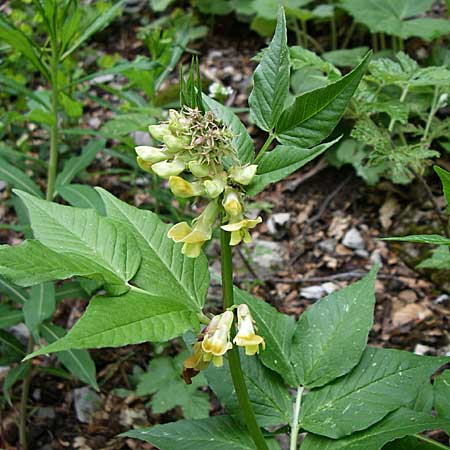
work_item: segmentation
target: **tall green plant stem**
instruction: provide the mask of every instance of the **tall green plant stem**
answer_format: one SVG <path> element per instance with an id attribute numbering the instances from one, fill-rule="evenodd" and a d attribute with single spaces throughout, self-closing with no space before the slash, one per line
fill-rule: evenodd
<path id="1" fill-rule="evenodd" d="M 405 101 L 409 89 L 409 85 L 407 84 L 403 89 L 400 97 L 399 102 L 402 103 Z M 393 129 L 396 121 L 393 117 L 390 121 L 388 128 L 388 130 L 390 133 L 394 130 Z"/>
<path id="2" fill-rule="evenodd" d="M 228 360 L 233 383 L 236 393 L 242 414 L 249 432 L 258 450 L 268 450 L 267 444 L 261 431 L 257 423 L 254 411 L 250 401 L 241 366 L 239 352 L 235 345 L 228 353 Z M 234 305 L 233 284 L 232 254 L 230 243 L 230 233 L 222 230 L 220 238 L 221 246 L 222 279 L 223 299 L 224 310 Z"/>
<path id="3" fill-rule="evenodd" d="M 437 85 L 434 90 L 432 105 L 428 116 L 426 125 L 422 139 L 422 141 L 426 141 L 432 123 L 432 120 L 438 109 L 439 92 L 439 88 Z"/>
<path id="4" fill-rule="evenodd" d="M 261 148 L 259 152 L 254 161 L 255 165 L 256 164 L 260 161 L 262 157 L 269 147 L 275 138 L 275 135 L 272 133 L 270 133 L 267 139 L 264 144 Z"/>
<path id="5" fill-rule="evenodd" d="M 299 425 L 299 421 L 301 406 L 304 387 L 300 385 L 297 389 L 296 399 L 293 410 L 293 415 L 291 431 L 290 438 L 290 450 L 297 450 L 298 443 Z"/>
<path id="6" fill-rule="evenodd" d="M 50 133 L 50 156 L 48 166 L 47 181 L 46 198 L 49 202 L 53 200 L 55 189 L 55 181 L 57 173 L 58 157 L 58 76 L 59 51 L 56 33 L 50 33 L 51 49 L 50 74 L 51 92 L 51 105 L 52 123 Z M 31 368 L 23 380 L 19 416 L 19 439 L 21 450 L 28 450 L 27 431 L 27 417 L 28 419 L 27 409 L 30 387 L 33 374 L 33 369 Z M 34 342 L 32 335 L 30 335 L 27 347 L 27 354 L 33 350 Z"/>
<path id="7" fill-rule="evenodd" d="M 46 199 L 52 201 L 54 196 L 55 186 L 55 181 L 57 173 L 58 157 L 58 76 L 58 72 L 59 52 L 56 37 L 52 37 L 51 42 L 51 103 L 52 123 L 50 133 L 50 156 L 48 170 Z"/>

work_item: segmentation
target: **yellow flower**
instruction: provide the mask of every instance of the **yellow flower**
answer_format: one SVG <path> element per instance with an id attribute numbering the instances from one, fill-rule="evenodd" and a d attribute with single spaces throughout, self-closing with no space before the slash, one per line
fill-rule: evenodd
<path id="1" fill-rule="evenodd" d="M 252 239 L 250 234 L 247 230 L 254 228 L 258 224 L 262 222 L 262 217 L 258 217 L 255 219 L 249 219 L 245 218 L 237 222 L 228 223 L 228 224 L 221 226 L 222 229 L 231 233 L 230 246 L 238 245 L 242 241 L 249 243 Z"/>
<path id="2" fill-rule="evenodd" d="M 168 233 L 168 237 L 178 243 L 183 243 L 182 253 L 189 257 L 195 258 L 200 255 L 201 248 L 204 243 L 205 242 L 211 239 L 213 226 L 219 212 L 219 208 L 216 201 L 214 201 L 209 203 L 205 209 L 198 218 L 193 221 L 194 227 L 189 226 L 185 221 L 172 226 Z"/>
<path id="3" fill-rule="evenodd" d="M 168 156 L 162 149 L 154 147 L 148 146 L 136 146 L 135 150 L 139 158 L 145 162 L 152 164 L 167 160 Z"/>
<path id="4" fill-rule="evenodd" d="M 167 178 L 178 175 L 185 170 L 185 163 L 180 160 L 175 160 L 171 162 L 164 161 L 156 163 L 151 166 L 152 170 L 158 175 L 163 178 Z"/>
<path id="5" fill-rule="evenodd" d="M 265 343 L 263 338 L 255 333 L 252 316 L 248 307 L 246 304 L 239 305 L 237 310 L 238 322 L 237 329 L 238 327 L 238 332 L 233 341 L 238 346 L 244 347 L 246 355 L 252 356 L 259 352 L 259 345 L 262 345 L 262 348 L 265 349 Z"/>
<path id="6" fill-rule="evenodd" d="M 256 173 L 258 165 L 252 164 L 254 165 L 248 165 L 240 167 L 236 166 L 230 168 L 230 178 L 237 183 L 242 185 L 246 185 L 250 184 Z"/>
<path id="7" fill-rule="evenodd" d="M 207 180 L 204 182 L 204 186 L 207 196 L 213 199 L 218 197 L 224 190 L 226 186 L 225 182 L 221 179 L 219 178 L 215 178 L 217 179 Z"/>
<path id="8" fill-rule="evenodd" d="M 146 162 L 139 157 L 137 157 L 137 162 L 140 168 L 145 171 L 150 173 L 154 173 L 152 171 L 152 164 Z"/>
<path id="9" fill-rule="evenodd" d="M 217 322 L 217 327 L 206 334 L 202 342 L 202 349 L 206 354 L 202 357 L 207 361 L 212 359 L 213 363 L 216 367 L 221 367 L 223 364 L 223 355 L 232 348 L 232 344 L 230 341 L 230 330 L 233 322 L 234 316 L 231 311 L 226 311 L 219 316 L 219 320 Z"/>
<path id="10" fill-rule="evenodd" d="M 169 179 L 169 186 L 173 194 L 179 197 L 183 198 L 187 198 L 202 195 L 204 191 L 202 184 L 198 182 L 191 183 L 178 176 L 171 176 Z"/>
<path id="11" fill-rule="evenodd" d="M 241 202 L 238 194 L 235 190 L 231 189 L 227 189 L 223 199 L 222 204 L 226 212 L 229 216 L 233 218 L 237 217 L 241 215 L 243 210 L 243 206 Z"/>

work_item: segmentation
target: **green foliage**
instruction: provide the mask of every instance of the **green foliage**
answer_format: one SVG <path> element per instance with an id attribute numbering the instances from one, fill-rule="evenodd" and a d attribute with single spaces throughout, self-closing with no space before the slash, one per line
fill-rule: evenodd
<path id="1" fill-rule="evenodd" d="M 173 423 L 162 425 L 158 425 L 151 428 L 128 431 L 122 435 L 143 440 L 166 450 L 192 450 L 201 448 L 203 450 L 228 450 L 231 448 L 238 450 L 258 450 L 251 438 L 246 431 L 244 427 L 233 421 L 230 417 L 224 416 L 216 416 L 205 419 L 195 420 L 183 420 Z M 274 445 L 270 450 L 275 450 L 278 448 Z"/>
<path id="2" fill-rule="evenodd" d="M 343 439 L 336 440 L 310 434 L 306 438 L 302 446 L 302 450 L 365 450 L 369 449 L 376 450 L 382 449 L 383 445 L 396 439 L 428 430 L 432 430 L 446 427 L 448 425 L 445 420 L 437 419 L 429 414 L 419 413 L 406 408 L 401 408 L 396 411 L 388 415 L 378 423 L 370 428 L 362 432 L 355 433 Z"/>
<path id="3" fill-rule="evenodd" d="M 330 295 L 317 302 L 302 315 L 298 323 L 293 337 L 291 359 L 297 375 L 299 384 L 310 389 L 320 387 L 349 372 L 359 361 L 367 343 L 368 334 L 373 325 L 372 320 L 375 296 L 367 293 L 373 293 L 376 269 L 372 269 L 370 273 L 360 281 Z"/>
<path id="4" fill-rule="evenodd" d="M 432 8 L 434 1 L 430 0 L 341 0 L 342 7 L 345 9 L 354 17 L 356 21 L 367 26 L 372 33 L 380 32 L 406 39 L 412 37 L 419 37 L 425 40 L 430 41 L 444 35 L 450 34 L 450 23 L 445 19 L 439 19 L 427 17 L 416 17 L 424 14 Z"/>
<path id="5" fill-rule="evenodd" d="M 136 389 L 136 394 L 140 396 L 145 396 L 152 395 L 149 405 L 154 414 L 162 414 L 177 406 L 181 407 L 183 415 L 186 419 L 202 419 L 208 417 L 209 413 L 209 398 L 208 394 L 198 389 L 204 387 L 208 384 L 205 379 L 201 374 L 193 379 L 191 384 L 186 384 L 180 375 L 183 365 L 183 361 L 187 356 L 186 352 L 182 352 L 175 357 L 161 356 L 155 357 L 150 363 L 147 371 L 139 375 L 138 382 Z"/>
<path id="6" fill-rule="evenodd" d="M 439 418 L 444 419 L 450 420 L 450 371 L 446 370 L 438 377 L 436 379 L 434 383 L 434 406 L 437 414 Z M 450 425 L 447 425 L 447 431 L 450 426 Z"/>

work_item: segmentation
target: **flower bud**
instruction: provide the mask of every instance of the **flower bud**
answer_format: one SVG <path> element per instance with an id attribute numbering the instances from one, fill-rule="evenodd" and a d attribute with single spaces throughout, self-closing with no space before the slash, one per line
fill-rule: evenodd
<path id="1" fill-rule="evenodd" d="M 167 125 L 161 124 L 157 125 L 150 125 L 148 129 L 151 136 L 155 139 L 161 142 L 163 142 L 163 137 L 167 134 L 169 133 L 169 129 Z"/>
<path id="2" fill-rule="evenodd" d="M 195 160 L 193 160 L 188 163 L 188 167 L 190 171 L 195 177 L 199 178 L 203 178 L 208 176 L 209 175 L 210 169 L 208 165 L 207 164 L 203 164 Z"/>
<path id="3" fill-rule="evenodd" d="M 174 154 L 179 152 L 184 151 L 189 144 L 189 140 L 174 136 L 171 134 L 165 134 L 167 135 L 163 136 L 163 141 L 167 148 L 168 153 Z"/>
<path id="4" fill-rule="evenodd" d="M 226 186 L 225 182 L 221 179 L 219 178 L 215 178 L 217 179 L 207 180 L 204 182 L 204 186 L 206 194 L 208 197 L 213 199 L 219 197 L 217 196 L 221 195 L 224 190 Z"/>
<path id="5" fill-rule="evenodd" d="M 237 310 L 238 322 L 237 329 L 238 327 L 238 332 L 233 341 L 237 345 L 245 348 L 246 355 L 252 356 L 259 352 L 259 345 L 261 344 L 264 350 L 265 346 L 264 339 L 260 336 L 256 335 L 253 324 L 253 319 L 250 310 L 246 304 L 239 305 Z"/>
<path id="6" fill-rule="evenodd" d="M 232 189 L 228 189 L 225 193 L 222 204 L 227 214 L 231 217 L 237 217 L 241 215 L 243 210 L 243 205 L 241 204 L 239 196 L 236 191 Z"/>
<path id="7" fill-rule="evenodd" d="M 151 164 L 167 160 L 168 156 L 162 149 L 154 147 L 148 146 L 139 146 L 134 148 L 139 158 L 147 163 Z"/>
<path id="8" fill-rule="evenodd" d="M 159 176 L 163 178 L 167 178 L 178 175 L 185 170 L 185 163 L 179 160 L 175 160 L 171 162 L 164 161 L 156 163 L 151 166 L 152 170 Z"/>
<path id="9" fill-rule="evenodd" d="M 198 182 L 191 183 L 178 176 L 171 176 L 169 179 L 169 186 L 174 195 L 183 198 L 187 198 L 202 195 L 204 191 L 202 184 Z"/>
<path id="10" fill-rule="evenodd" d="M 246 185 L 250 184 L 256 173 L 258 165 L 252 164 L 254 165 L 248 165 L 240 167 L 238 166 L 234 166 L 230 169 L 229 174 L 230 172 L 230 178 L 237 183 L 242 185 Z"/>

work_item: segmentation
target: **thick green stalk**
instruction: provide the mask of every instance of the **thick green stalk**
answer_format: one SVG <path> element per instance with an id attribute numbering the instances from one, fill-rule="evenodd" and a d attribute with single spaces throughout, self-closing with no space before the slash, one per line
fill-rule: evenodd
<path id="1" fill-rule="evenodd" d="M 267 444 L 261 431 L 257 423 L 254 411 L 250 401 L 242 370 L 240 362 L 239 351 L 235 345 L 228 353 L 228 360 L 233 383 L 244 420 L 250 434 L 258 450 L 268 450 Z M 221 229 L 221 236 L 222 278 L 223 300 L 224 309 L 230 308 L 234 305 L 233 286 L 232 254 L 230 244 L 230 233 Z"/>
<path id="2" fill-rule="evenodd" d="M 57 43 L 52 38 L 51 51 L 52 49 L 51 62 L 51 110 L 53 121 L 50 132 L 50 156 L 48 170 L 46 199 L 52 201 L 54 196 L 55 186 L 55 181 L 57 173 L 58 157 L 58 65 L 59 55 Z"/>
<path id="3" fill-rule="evenodd" d="M 301 407 L 302 399 L 304 388 L 303 386 L 299 386 L 297 390 L 296 400 L 294 405 L 293 412 L 293 416 L 290 437 L 290 450 L 297 450 L 298 443 L 299 425 L 299 420 Z"/>

